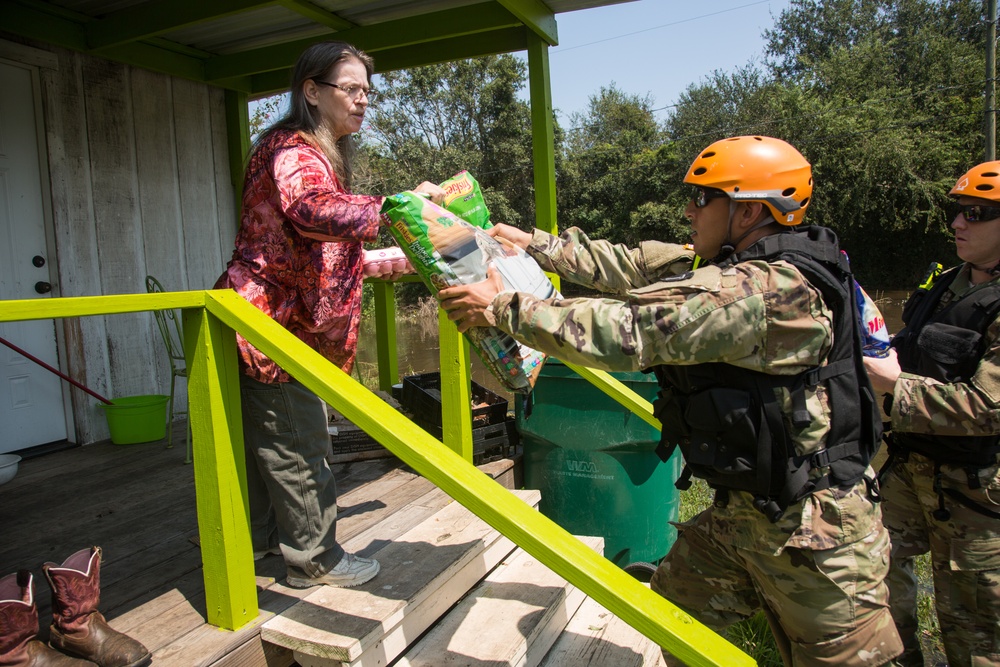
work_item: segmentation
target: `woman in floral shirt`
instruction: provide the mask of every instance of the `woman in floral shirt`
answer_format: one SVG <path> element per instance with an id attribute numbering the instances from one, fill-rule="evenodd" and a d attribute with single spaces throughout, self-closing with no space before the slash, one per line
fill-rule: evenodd
<path id="1" fill-rule="evenodd" d="M 309 47 L 300 57 L 294 69 L 289 113 L 256 141 L 245 174 L 240 228 L 232 258 L 215 287 L 231 288 L 342 369 L 350 373 L 355 359 L 361 310 L 363 243 L 377 239 L 383 197 L 351 194 L 352 135 L 360 130 L 371 96 L 372 58 L 347 43 L 326 41 Z M 290 586 L 305 587 L 317 585 L 352 586 L 367 582 L 379 572 L 379 562 L 345 553 L 336 540 L 336 484 L 325 458 L 329 447 L 325 403 L 242 338 L 238 336 L 244 433 L 247 450 L 252 536 L 255 560 L 278 552 L 285 558 Z M 415 189 L 439 202 L 445 193 L 435 184 L 423 183 Z"/>

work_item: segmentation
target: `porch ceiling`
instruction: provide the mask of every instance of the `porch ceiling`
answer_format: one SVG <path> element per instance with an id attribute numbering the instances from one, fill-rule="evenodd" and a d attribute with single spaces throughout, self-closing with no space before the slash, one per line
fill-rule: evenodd
<path id="1" fill-rule="evenodd" d="M 377 71 L 387 71 L 452 60 L 527 49 L 529 30 L 550 45 L 558 44 L 555 14 L 633 0 L 0 0 L 0 36 L 7 33 L 105 57 L 149 69 L 258 96 L 287 88 L 291 67 L 302 50 L 311 43 L 329 39 L 345 40 L 374 55 Z"/>

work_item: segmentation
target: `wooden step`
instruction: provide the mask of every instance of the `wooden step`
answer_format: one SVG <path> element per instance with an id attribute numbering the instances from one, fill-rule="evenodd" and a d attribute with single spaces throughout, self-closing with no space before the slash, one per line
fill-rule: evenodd
<path id="1" fill-rule="evenodd" d="M 396 657 L 475 584 L 515 549 L 513 543 L 459 504 L 452 502 L 432 516 L 396 538 L 373 554 L 380 562 L 382 570 L 374 580 L 356 588 L 340 589 L 323 586 L 312 589 L 309 594 L 280 616 L 268 620 L 261 628 L 261 639 L 293 650 L 296 660 L 304 667 L 334 666 L 343 663 L 350 665 L 385 665 Z M 536 491 L 515 491 L 528 505 L 537 506 L 541 495 Z"/>
<path id="2" fill-rule="evenodd" d="M 568 582 L 519 548 L 437 624 L 395 664 L 399 667 L 435 667 L 479 665 L 514 665 L 528 667 L 537 666 L 576 612 L 586 596 Z M 603 552 L 603 537 L 580 537 L 587 545 L 599 552 Z"/>
<path id="3" fill-rule="evenodd" d="M 605 665 L 617 667 L 662 667 L 664 664 L 660 647 L 606 609 L 592 598 L 587 597 L 542 662 L 540 667 L 578 667 L 582 665 Z"/>

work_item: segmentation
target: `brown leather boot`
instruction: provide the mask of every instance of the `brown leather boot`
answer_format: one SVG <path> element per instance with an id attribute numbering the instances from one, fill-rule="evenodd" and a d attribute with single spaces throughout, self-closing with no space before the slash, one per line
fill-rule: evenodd
<path id="1" fill-rule="evenodd" d="M 54 650 L 36 638 L 39 630 L 39 624 L 37 610 L 33 596 L 33 576 L 28 570 L 21 570 L 15 574 L 11 574 L 0 578 L 0 664 L 4 667 L 95 667 L 94 663 L 70 657 Z"/>
<path id="2" fill-rule="evenodd" d="M 100 594 L 100 575 L 101 549 L 95 546 L 75 553 L 59 566 L 48 562 L 41 567 L 51 586 L 53 598 L 53 623 L 51 628 L 50 645 L 66 653 L 91 660 L 101 667 L 143 667 L 151 662 L 150 652 L 141 643 L 111 628 L 97 608 Z"/>

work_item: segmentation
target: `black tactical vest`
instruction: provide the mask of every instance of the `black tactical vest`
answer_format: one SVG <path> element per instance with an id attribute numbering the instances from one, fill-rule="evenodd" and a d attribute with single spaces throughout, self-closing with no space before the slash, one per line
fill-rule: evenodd
<path id="1" fill-rule="evenodd" d="M 826 364 L 795 376 L 768 375 L 717 362 L 690 366 L 664 365 L 653 368 L 662 388 L 653 410 L 662 423 L 661 455 L 667 455 L 676 445 L 681 447 L 687 467 L 682 480 L 691 475 L 702 478 L 723 497 L 732 489 L 753 493 L 755 506 L 773 522 L 780 518 L 787 507 L 816 491 L 833 486 L 852 486 L 862 479 L 880 443 L 881 420 L 868 377 L 863 368 L 861 334 L 852 276 L 845 256 L 840 252 L 836 236 L 830 229 L 812 226 L 767 236 L 726 263 L 782 260 L 794 265 L 820 294 L 833 313 L 833 345 Z M 823 385 L 828 393 L 832 421 L 826 448 L 809 454 L 797 454 L 788 426 L 801 429 L 812 423 L 805 404 L 805 390 Z M 782 413 L 776 393 L 784 389 L 792 398 L 793 412 L 789 415 Z"/>
<path id="2" fill-rule="evenodd" d="M 961 267 L 956 267 L 942 275 L 929 290 L 919 290 L 908 301 L 903 310 L 904 329 L 893 338 L 892 345 L 897 351 L 900 366 L 903 371 L 949 383 L 969 381 L 986 351 L 987 343 L 985 332 L 1000 313 L 1000 284 L 992 282 L 942 307 L 942 302 Z M 892 449 L 899 447 L 901 452 L 915 451 L 939 463 L 983 467 L 996 463 L 996 454 L 1000 452 L 1000 436 L 949 436 L 893 432 Z"/>

